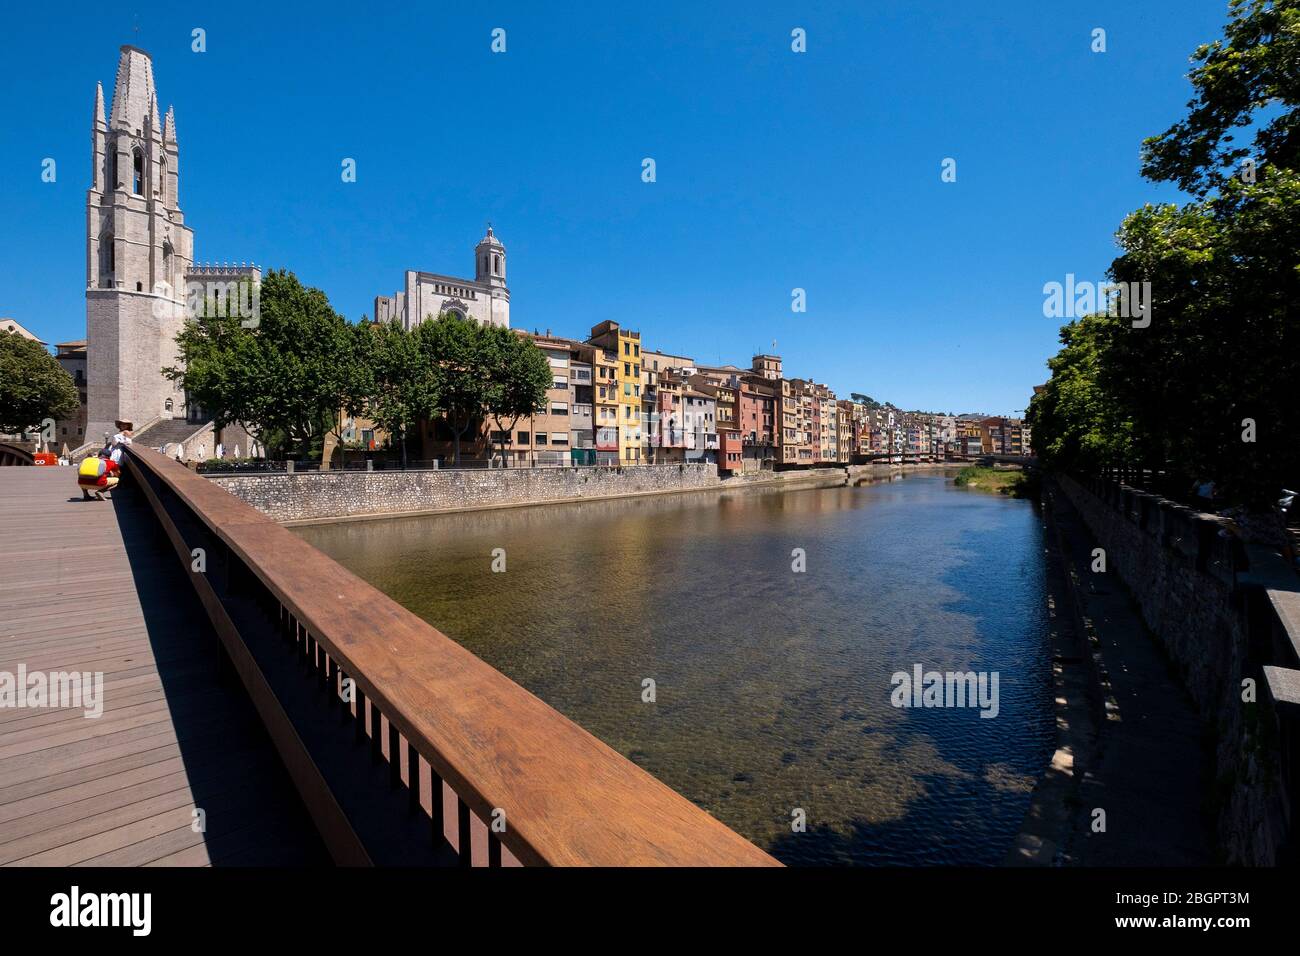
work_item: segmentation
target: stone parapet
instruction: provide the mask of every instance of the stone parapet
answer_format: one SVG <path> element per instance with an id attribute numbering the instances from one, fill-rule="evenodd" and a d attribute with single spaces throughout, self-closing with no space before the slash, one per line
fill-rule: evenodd
<path id="1" fill-rule="evenodd" d="M 1057 477 L 1058 483 L 1105 551 L 1107 571 L 1122 578 L 1152 633 L 1160 640 L 1207 728 L 1213 746 L 1216 771 L 1213 798 L 1219 844 L 1230 863 L 1276 866 L 1296 859 L 1296 841 L 1292 827 L 1300 798 L 1300 591 L 1300 580 L 1280 555 L 1246 544 L 1236 535 L 1231 521 L 1115 482 Z"/>

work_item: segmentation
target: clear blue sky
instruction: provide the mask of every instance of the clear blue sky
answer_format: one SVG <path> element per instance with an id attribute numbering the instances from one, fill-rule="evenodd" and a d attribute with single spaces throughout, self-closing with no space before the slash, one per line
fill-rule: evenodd
<path id="1" fill-rule="evenodd" d="M 0 316 L 11 316 L 51 343 L 84 336 L 84 211 L 95 81 L 110 95 L 119 45 L 130 42 L 152 52 L 161 108 L 176 106 L 183 210 L 196 235 L 196 258 L 291 268 L 352 320 L 370 313 L 374 295 L 395 292 L 406 268 L 472 276 L 472 249 L 490 218 L 508 250 L 513 325 L 578 336 L 606 317 L 641 330 L 646 347 L 741 364 L 775 343 L 789 373 L 915 408 L 1002 413 L 1023 409 L 1056 346 L 1056 321 L 1042 316 L 1042 286 L 1069 273 L 1098 280 L 1114 254 L 1113 234 L 1126 211 L 1179 194 L 1138 177 L 1139 141 L 1178 120 L 1191 93 L 1185 75 L 1193 48 L 1222 34 L 1226 0 L 935 2 L 866 3 L 430 4 L 400 11 L 382 3 L 220 4 L 203 11 L 186 4 L 13 4 L 6 11 L 0 58 Z M 792 28 L 807 30 L 807 54 L 790 52 Z M 41 183 L 42 158 L 57 159 L 57 183 Z M 207 53 L 190 52 L 192 28 L 207 30 Z M 1090 52 L 1092 28 L 1107 30 L 1107 53 Z M 342 158 L 357 159 L 358 182 L 341 182 Z M 791 313 L 792 288 L 806 289 L 808 312 Z M 507 53 L 489 51 L 494 27 L 507 30 Z M 943 158 L 957 159 L 957 183 L 940 181 Z M 657 183 L 641 182 L 642 158 L 657 160 Z"/>

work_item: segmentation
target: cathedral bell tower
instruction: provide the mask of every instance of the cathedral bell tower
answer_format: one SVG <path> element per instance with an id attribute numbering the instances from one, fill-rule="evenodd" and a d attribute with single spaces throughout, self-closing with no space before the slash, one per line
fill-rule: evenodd
<path id="1" fill-rule="evenodd" d="M 506 282 L 506 249 L 494 234 L 489 222 L 486 234 L 478 243 L 475 250 L 475 283 L 485 289 L 488 300 L 488 324 L 509 327 L 509 292 Z"/>
<path id="2" fill-rule="evenodd" d="M 87 196 L 86 285 L 88 442 L 98 442 L 118 418 L 132 421 L 137 427 L 154 419 L 185 416 L 183 393 L 160 372 L 177 361 L 175 338 L 185 319 L 185 276 L 193 263 L 193 237 L 179 206 L 179 168 L 174 113 L 170 110 L 160 119 L 150 55 L 130 45 L 121 47 L 110 112 L 106 115 L 102 85 L 97 85 L 92 132 L 92 182 Z"/>

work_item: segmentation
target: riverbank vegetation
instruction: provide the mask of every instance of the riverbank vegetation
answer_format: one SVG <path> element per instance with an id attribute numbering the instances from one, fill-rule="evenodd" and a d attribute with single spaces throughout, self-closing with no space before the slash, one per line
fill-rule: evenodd
<path id="1" fill-rule="evenodd" d="M 219 426 L 239 422 L 277 457 L 292 449 L 305 459 L 318 453 L 327 434 L 346 441 L 349 418 L 365 415 L 390 435 L 406 456 L 406 437 L 420 421 L 443 416 L 455 436 L 457 462 L 461 437 L 476 423 L 489 418 L 504 430 L 542 406 L 553 380 L 548 360 L 532 341 L 505 328 L 483 325 L 448 314 L 422 323 L 408 332 L 396 321 L 382 325 L 366 320 L 353 324 L 334 311 L 323 291 L 303 286 L 293 273 L 282 270 L 268 273 L 260 286 L 260 315 L 249 325 L 238 315 L 216 315 L 215 308 L 188 322 L 177 338 L 180 363 L 163 371 Z"/>
<path id="2" fill-rule="evenodd" d="M 1018 498 L 1032 497 L 1033 484 L 1029 474 L 1021 470 L 1001 469 L 973 466 L 961 468 L 953 480 L 956 486 L 998 493 Z"/>
<path id="3" fill-rule="evenodd" d="M 1151 181 L 1174 183 L 1193 197 L 1187 204 L 1147 204 L 1124 218 L 1117 236 L 1121 251 L 1108 272 L 1113 283 L 1149 283 L 1148 309 L 1138 318 L 1110 308 L 1074 320 L 1060 330 L 1062 350 L 1048 362 L 1052 377 L 1032 400 L 1027 415 L 1040 461 L 1052 468 L 1093 472 L 1106 467 L 1134 467 L 1166 472 L 1178 482 L 1212 482 L 1226 500 L 1259 509 L 1300 478 L 1300 424 L 1294 386 L 1300 379 L 1300 94 L 1300 3 L 1233 0 L 1224 37 L 1194 51 L 1193 94 L 1186 117 L 1144 143 L 1142 174 Z"/>

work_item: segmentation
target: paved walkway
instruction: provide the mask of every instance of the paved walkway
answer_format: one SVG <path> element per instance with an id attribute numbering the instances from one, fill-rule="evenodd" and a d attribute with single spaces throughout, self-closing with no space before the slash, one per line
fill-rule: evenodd
<path id="1" fill-rule="evenodd" d="M 0 865 L 284 865 L 328 863 L 328 858 L 239 681 L 229 668 L 173 552 L 156 535 L 152 514 L 132 490 L 122 489 L 106 502 L 82 502 L 72 468 L 2 467 L 0 481 L 0 672 L 86 671 L 103 673 L 103 716 L 88 719 L 81 708 L 39 709 L 0 707 Z M 196 831 L 194 809 L 204 810 L 205 832 Z"/>
<path id="2" fill-rule="evenodd" d="M 1090 866 L 1190 866 L 1216 863 L 1212 829 L 1206 801 L 1211 789 L 1211 758 L 1204 745 L 1201 721 L 1156 638 L 1146 628 L 1121 579 L 1113 572 L 1092 572 L 1092 549 L 1098 545 L 1072 505 L 1058 492 L 1052 495 L 1050 487 L 1043 504 L 1063 546 L 1060 556 L 1074 604 L 1076 625 L 1091 652 L 1092 749 L 1076 764 L 1077 801 L 1057 862 Z M 1096 809 L 1105 810 L 1105 832 L 1093 832 Z M 1090 666 L 1086 650 L 1081 666 Z"/>

